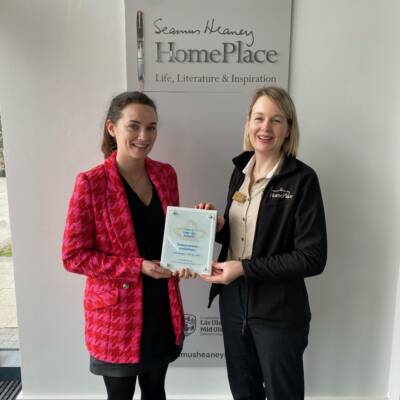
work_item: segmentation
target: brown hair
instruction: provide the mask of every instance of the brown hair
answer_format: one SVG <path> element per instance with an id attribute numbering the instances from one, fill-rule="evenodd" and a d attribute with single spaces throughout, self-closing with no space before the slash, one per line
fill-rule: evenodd
<path id="1" fill-rule="evenodd" d="M 103 133 L 103 137 L 101 147 L 103 153 L 105 158 L 109 157 L 117 148 L 116 139 L 110 135 L 107 128 L 107 121 L 112 121 L 115 125 L 120 118 L 122 111 L 125 107 L 131 104 L 141 104 L 149 106 L 157 113 L 156 105 L 155 105 L 154 101 L 145 94 L 141 92 L 135 91 L 129 92 L 124 92 L 120 94 L 113 98 L 110 105 L 105 119 Z"/>
<path id="2" fill-rule="evenodd" d="M 256 91 L 251 101 L 248 113 L 247 120 L 244 132 L 243 145 L 243 150 L 254 150 L 254 149 L 250 142 L 247 132 L 247 123 L 250 119 L 253 107 L 257 100 L 262 96 L 266 96 L 272 100 L 283 112 L 287 121 L 289 128 L 289 134 L 282 146 L 283 152 L 288 155 L 296 156 L 298 151 L 299 141 L 299 129 L 295 106 L 289 94 L 283 89 L 279 87 L 270 86 L 261 88 Z"/>

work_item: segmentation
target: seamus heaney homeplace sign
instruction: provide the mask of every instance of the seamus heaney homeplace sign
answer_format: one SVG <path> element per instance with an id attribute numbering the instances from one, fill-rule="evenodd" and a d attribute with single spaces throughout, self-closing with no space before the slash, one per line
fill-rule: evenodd
<path id="1" fill-rule="evenodd" d="M 268 85 L 288 86 L 291 27 L 291 0 L 200 0 L 125 0 L 127 90 L 143 90 L 157 102 L 161 122 L 160 131 L 152 156 L 166 162 L 171 162 L 177 171 L 180 187 L 181 205 L 190 207 L 202 200 L 219 202 L 220 211 L 226 195 L 226 188 L 231 171 L 230 158 L 239 151 L 246 113 L 251 96 L 255 88 Z M 185 313 L 185 346 L 174 366 L 205 367 L 226 365 L 217 300 L 207 309 L 209 285 L 200 281 L 184 280 L 180 283 Z M 183 258 L 175 261 L 188 263 L 186 256 L 190 253 L 189 262 L 199 258 L 199 241 L 207 229 L 199 225 L 199 221 L 191 218 L 181 223 L 178 218 L 172 231 L 165 229 L 176 248 L 170 246 L 173 258 Z M 213 259 L 218 256 L 218 249 L 214 248 Z"/>
<path id="2" fill-rule="evenodd" d="M 145 91 L 202 91 L 237 92 L 267 85 L 288 86 L 291 27 L 291 0 L 265 0 L 244 2 L 197 2 L 187 1 L 151 2 L 126 0 L 127 65 L 128 87 L 135 87 L 139 83 Z"/>

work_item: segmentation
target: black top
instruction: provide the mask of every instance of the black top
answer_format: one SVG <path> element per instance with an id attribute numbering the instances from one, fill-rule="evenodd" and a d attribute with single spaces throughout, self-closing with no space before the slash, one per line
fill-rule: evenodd
<path id="1" fill-rule="evenodd" d="M 141 340 L 141 361 L 136 364 L 120 364 L 104 362 L 91 357 L 90 370 L 95 374 L 120 377 L 133 375 L 163 366 L 176 359 L 180 352 L 181 347 L 175 345 L 175 338 L 171 318 L 167 279 L 155 279 L 143 274 L 143 324 Z M 145 260 L 160 260 L 161 256 L 165 217 L 161 203 L 156 190 L 152 183 L 152 197 L 148 206 L 144 204 L 121 175 L 132 217 L 134 230 L 140 254 Z"/>
<path id="2" fill-rule="evenodd" d="M 272 177 L 263 194 L 260 205 L 256 224 L 252 255 L 250 259 L 242 261 L 248 293 L 247 318 L 263 321 L 267 324 L 286 328 L 306 325 L 310 320 L 311 316 L 304 278 L 320 274 L 325 267 L 327 255 L 327 238 L 323 203 L 318 179 L 314 170 L 294 157 L 286 156 L 279 172 Z M 246 152 L 233 159 L 235 167 L 230 182 L 225 213 L 225 225 L 216 238 L 222 245 L 219 261 L 226 260 L 230 241 L 229 222 L 229 212 L 233 195 L 240 187 L 244 179 L 243 169 L 254 153 Z M 222 286 L 213 284 L 210 293 L 210 304 L 216 295 L 221 292 Z"/>

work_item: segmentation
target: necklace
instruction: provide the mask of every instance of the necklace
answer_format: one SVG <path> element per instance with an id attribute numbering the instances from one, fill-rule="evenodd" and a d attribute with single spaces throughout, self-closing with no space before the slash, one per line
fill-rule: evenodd
<path id="1" fill-rule="evenodd" d="M 132 186 L 131 185 L 132 190 L 136 190 L 135 189 L 140 182 L 146 174 L 145 171 L 144 174 L 143 172 Z"/>
<path id="2" fill-rule="evenodd" d="M 134 192 L 135 190 L 135 189 L 142 180 L 146 175 L 146 171 L 144 170 L 136 180 L 137 181 L 134 181 L 125 174 L 121 172 L 120 172 L 125 181 L 130 187 Z"/>

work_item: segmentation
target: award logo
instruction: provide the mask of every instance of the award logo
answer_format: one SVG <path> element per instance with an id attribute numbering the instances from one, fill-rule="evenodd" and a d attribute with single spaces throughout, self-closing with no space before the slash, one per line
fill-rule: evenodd
<path id="1" fill-rule="evenodd" d="M 198 229 L 196 222 L 192 220 L 187 221 L 187 222 L 184 227 L 176 228 L 175 231 L 179 238 L 183 240 L 194 241 L 198 241 L 202 239 L 206 233 L 204 230 Z"/>

